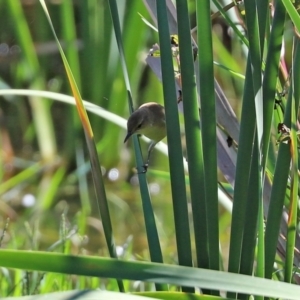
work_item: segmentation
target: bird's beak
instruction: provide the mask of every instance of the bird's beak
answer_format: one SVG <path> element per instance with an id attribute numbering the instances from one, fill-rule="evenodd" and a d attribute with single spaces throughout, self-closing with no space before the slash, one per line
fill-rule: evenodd
<path id="1" fill-rule="evenodd" d="M 129 139 L 132 134 L 131 132 L 128 132 L 124 140 L 124 143 Z"/>

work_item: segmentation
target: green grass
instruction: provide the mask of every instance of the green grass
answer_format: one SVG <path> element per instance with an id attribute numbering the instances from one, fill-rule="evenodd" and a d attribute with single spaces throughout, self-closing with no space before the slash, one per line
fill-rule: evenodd
<path id="1" fill-rule="evenodd" d="M 0 47 L 0 105 L 0 177 L 0 243 L 0 298 L 55 293 L 63 298 L 63 291 L 95 289 L 126 293 L 97 293 L 97 297 L 124 299 L 146 296 L 161 299 L 203 299 L 199 290 L 206 294 L 206 299 L 248 299 L 279 298 L 298 299 L 299 293 L 299 254 L 293 247 L 300 248 L 298 225 L 299 221 L 298 155 L 297 122 L 299 99 L 299 48 L 293 25 L 299 30 L 300 18 L 290 1 L 274 1 L 274 14 L 270 14 L 268 1 L 245 1 L 245 9 L 227 11 L 221 2 L 214 1 L 216 10 L 220 10 L 220 16 L 211 23 L 210 1 L 175 0 L 178 10 L 172 11 L 172 1 L 135 0 L 94 2 L 90 1 L 65 1 L 61 4 L 46 3 L 51 17 L 47 19 L 40 3 L 29 4 L 10 0 L 0 2 L 0 31 L 2 43 Z M 128 115 L 140 104 L 152 101 L 163 103 L 166 109 L 167 145 L 156 145 L 147 173 L 137 173 L 145 158 L 147 146 L 143 139 L 135 137 L 127 144 L 123 145 Z M 291 129 L 290 142 L 278 144 L 278 123 L 283 123 Z M 179 47 L 170 51 L 170 34 L 178 34 Z M 154 56 L 147 56 L 155 42 L 161 46 Z M 238 17 L 246 29 L 246 33 L 233 21 Z M 199 49 L 197 57 L 193 56 L 192 44 Z M 174 76 L 174 68 L 180 70 L 180 80 Z M 198 24 L 198 29 L 190 35 L 190 27 Z M 182 92 L 182 101 L 177 104 L 179 88 Z M 283 37 L 285 42 L 285 53 L 280 52 Z M 82 293 L 82 299 L 87 299 L 89 294 Z M 281 218 L 284 209 L 288 218 Z M 27 199 L 35 201 L 26 206 Z"/>

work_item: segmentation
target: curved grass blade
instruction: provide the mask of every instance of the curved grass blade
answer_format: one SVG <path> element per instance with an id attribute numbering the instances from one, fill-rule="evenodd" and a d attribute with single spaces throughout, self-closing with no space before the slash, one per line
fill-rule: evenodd
<path id="1" fill-rule="evenodd" d="M 195 286 L 202 288 L 227 291 L 231 291 L 239 293 L 246 293 L 250 295 L 261 295 L 276 298 L 280 298 L 294 300 L 299 300 L 300 288 L 299 286 L 276 281 L 244 275 L 218 271 L 202 269 L 180 266 L 146 262 L 128 261 L 115 259 L 86 256 L 77 256 L 37 251 L 26 251 L 6 250 L 0 249 L 0 264 L 2 267 L 58 273 L 111 278 L 118 278 L 132 280 L 138 280 L 161 283 L 167 283 L 176 285 Z"/>
<path id="2" fill-rule="evenodd" d="M 214 60 L 214 64 L 220 68 L 221 68 L 227 71 L 233 75 L 234 76 L 240 79 L 244 80 L 245 78 L 245 76 L 240 73 L 233 70 L 227 67 L 226 66 L 215 61 Z"/>
<path id="3" fill-rule="evenodd" d="M 213 296 L 187 293 L 177 292 L 137 292 L 139 293 L 134 293 L 132 294 L 146 296 L 151 298 L 167 300 L 231 300 L 228 298 L 219 297 Z"/>
<path id="4" fill-rule="evenodd" d="M 110 256 L 115 258 L 117 257 L 113 235 L 108 205 L 105 190 L 103 179 L 99 162 L 92 129 L 85 109 L 82 101 L 80 93 L 69 65 L 55 32 L 53 25 L 44 0 L 40 0 L 40 3 L 44 11 L 54 36 L 58 46 L 65 68 L 69 81 L 76 103 L 77 110 L 84 130 L 87 145 L 91 162 L 92 173 L 96 195 L 99 212 L 101 216 L 104 232 L 108 249 Z M 124 291 L 123 283 L 120 281 L 118 281 L 120 291 Z"/>
<path id="5" fill-rule="evenodd" d="M 282 0 L 282 2 L 284 5 L 290 17 L 294 24 L 297 29 L 298 32 L 300 32 L 300 18 L 299 14 L 294 6 L 292 1 L 288 0 Z"/>
<path id="6" fill-rule="evenodd" d="M 137 293 L 136 295 L 121 293 L 114 292 L 110 291 L 96 290 L 88 290 L 84 289 L 86 290 L 81 290 L 63 291 L 38 295 L 34 295 L 18 297 L 7 297 L 4 299 L 11 300 L 48 300 L 46 299 L 64 300 L 68 299 L 71 300 L 96 300 L 94 299 L 101 300 L 149 300 L 148 296 L 142 296 Z M 195 298 L 197 299 L 201 300 L 201 298 Z"/>
<path id="7" fill-rule="evenodd" d="M 76 40 L 76 29 L 75 18 L 73 8 L 74 10 L 73 4 L 71 0 L 64 0 L 61 4 L 61 16 L 62 32 L 63 38 L 66 43 L 66 48 L 65 52 L 74 77 L 79 90 L 81 90 L 81 75 L 79 59 L 79 53 L 76 47 L 73 46 Z"/>

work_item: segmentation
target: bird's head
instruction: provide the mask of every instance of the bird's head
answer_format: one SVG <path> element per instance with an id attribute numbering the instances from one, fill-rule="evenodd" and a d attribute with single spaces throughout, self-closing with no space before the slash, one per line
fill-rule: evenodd
<path id="1" fill-rule="evenodd" d="M 147 123 L 146 120 L 146 115 L 142 112 L 140 110 L 136 110 L 138 111 L 133 112 L 128 120 L 127 125 L 127 134 L 124 140 L 124 144 L 130 137 L 130 136 L 136 133 L 137 133 L 145 127 Z"/>
<path id="2" fill-rule="evenodd" d="M 153 102 L 149 102 L 142 105 L 137 110 L 132 113 L 128 120 L 127 125 L 127 134 L 124 141 L 125 143 L 131 135 L 138 133 L 142 134 L 154 141 L 157 142 L 164 138 L 166 135 L 165 116 L 164 107 L 157 103 Z"/>

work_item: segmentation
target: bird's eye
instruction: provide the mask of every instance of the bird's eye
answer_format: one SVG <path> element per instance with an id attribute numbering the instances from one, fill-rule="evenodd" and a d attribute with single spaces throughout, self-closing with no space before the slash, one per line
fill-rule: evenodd
<path id="1" fill-rule="evenodd" d="M 142 127 L 142 123 L 138 125 L 137 128 L 138 129 L 140 129 Z"/>

